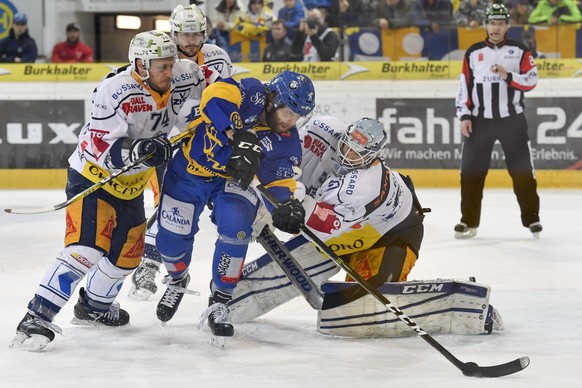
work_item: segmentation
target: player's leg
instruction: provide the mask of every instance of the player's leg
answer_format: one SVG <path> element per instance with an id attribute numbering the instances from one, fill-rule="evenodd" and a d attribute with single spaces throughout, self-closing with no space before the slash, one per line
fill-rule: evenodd
<path id="1" fill-rule="evenodd" d="M 145 218 L 143 194 L 134 199 L 122 200 L 111 196 L 105 192 L 101 192 L 97 205 L 95 239 L 96 245 L 107 252 L 106 257 L 98 263 L 94 271 L 88 275 L 86 290 L 81 289 L 78 301 L 74 308 L 75 323 L 86 324 L 100 324 L 108 326 L 121 326 L 129 323 L 129 314 L 118 305 L 115 301 L 125 279 L 138 265 L 143 254 L 145 227 Z"/>
<path id="2" fill-rule="evenodd" d="M 140 264 L 133 273 L 131 278 L 132 286 L 129 292 L 128 296 L 135 300 L 147 300 L 149 297 L 157 292 L 156 276 L 160 271 L 160 267 L 163 263 L 161 256 L 156 247 L 156 235 L 158 230 L 157 219 L 154 219 L 153 223 L 148 222 L 148 225 L 145 237 L 144 254 Z M 149 182 L 154 198 L 154 205 L 157 210 L 159 204 L 162 181 L 166 167 L 166 163 L 161 166 L 157 167 Z M 151 216 L 156 218 L 155 214 Z"/>
<path id="3" fill-rule="evenodd" d="M 369 249 L 350 254 L 345 259 L 351 268 L 370 283 L 377 288 L 388 282 L 399 282 L 406 281 L 408 275 L 414 266 L 418 257 L 424 233 L 424 228 L 422 223 L 416 225 L 395 233 L 390 233 L 384 236 Z M 345 288 L 335 293 L 325 293 L 322 310 L 328 309 L 343 305 L 358 299 L 369 293 L 358 284 L 352 283 L 351 287 Z M 352 278 L 348 276 L 345 281 L 353 282 Z"/>
<path id="4" fill-rule="evenodd" d="M 234 330 L 229 318 L 229 312 L 227 304 L 232 298 L 233 292 L 240 278 L 252 232 L 252 227 L 259 205 L 259 198 L 253 189 L 242 190 L 238 184 L 229 180 L 224 182 L 224 188 L 212 196 L 212 200 L 214 207 L 212 214 L 212 220 L 216 224 L 218 233 L 213 260 L 212 269 L 211 295 L 209 299 L 209 307 L 204 315 L 208 318 L 208 324 L 214 336 L 227 337 L 233 335 Z"/>
<path id="5" fill-rule="evenodd" d="M 189 269 L 192 257 L 194 238 L 199 229 L 198 224 L 199 218 L 205 207 L 209 194 L 220 184 L 220 180 L 209 182 L 197 177 L 191 177 L 185 178 L 174 174 L 168 169 L 162 191 L 161 201 L 158 212 L 158 231 L 156 239 L 156 246 L 162 258 L 168 274 L 163 280 L 167 285 L 166 289 L 156 308 L 157 316 L 162 322 L 167 322 L 174 316 L 182 300 L 184 293 L 188 293 L 187 286 L 190 280 Z"/>

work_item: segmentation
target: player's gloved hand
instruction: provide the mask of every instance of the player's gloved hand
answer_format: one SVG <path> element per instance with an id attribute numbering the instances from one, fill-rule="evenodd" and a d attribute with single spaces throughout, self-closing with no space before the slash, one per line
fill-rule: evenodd
<path id="1" fill-rule="evenodd" d="M 151 155 L 142 163 L 149 167 L 158 167 L 170 159 L 172 155 L 172 146 L 168 139 L 167 139 L 162 135 L 158 135 L 152 138 L 141 138 L 132 142 L 130 149 L 130 159 L 132 162 L 146 155 Z"/>
<path id="2" fill-rule="evenodd" d="M 246 190 L 252 181 L 258 169 L 261 155 L 261 147 L 258 139 L 254 133 L 248 131 L 244 131 L 234 135 L 233 139 L 230 143 L 232 148 L 232 154 L 225 167 L 225 172 L 235 180 L 239 182 L 242 189 Z"/>
<path id="3" fill-rule="evenodd" d="M 273 222 L 273 226 L 285 232 L 295 234 L 300 233 L 300 228 L 304 223 L 305 215 L 305 211 L 301 203 L 296 199 L 292 199 L 283 203 L 274 210 L 271 214 Z"/>

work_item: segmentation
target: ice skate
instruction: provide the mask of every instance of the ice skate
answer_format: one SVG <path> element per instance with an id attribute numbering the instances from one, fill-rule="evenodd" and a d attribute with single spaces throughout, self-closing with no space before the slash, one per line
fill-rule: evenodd
<path id="1" fill-rule="evenodd" d="M 539 235 L 542 230 L 543 230 L 542 225 L 541 226 L 540 222 L 535 222 L 531 224 L 528 227 L 534 238 L 535 239 L 539 239 Z"/>
<path id="2" fill-rule="evenodd" d="M 78 301 L 74 308 L 74 317 L 71 323 L 79 325 L 106 326 L 116 327 L 119 326 L 123 326 L 129 323 L 130 316 L 128 312 L 120 308 L 118 303 L 113 303 L 107 312 L 93 311 L 87 303 L 87 297 L 84 288 L 80 288 Z"/>
<path id="3" fill-rule="evenodd" d="M 503 320 L 498 310 L 489 304 L 489 307 L 486 318 L 485 329 L 489 335 L 494 331 L 503 331 L 505 328 Z"/>
<path id="4" fill-rule="evenodd" d="M 148 300 L 151 296 L 157 292 L 157 286 L 155 282 L 156 275 L 159 272 L 160 262 L 144 257 L 142 263 L 137 267 L 132 276 L 132 281 L 133 285 L 128 295 L 131 299 L 141 301 Z"/>
<path id="5" fill-rule="evenodd" d="M 59 327 L 51 323 L 33 315 L 31 313 L 27 313 L 17 327 L 16 334 L 9 347 L 36 352 L 42 351 L 55 337 L 55 332 L 60 334 L 61 330 Z"/>
<path id="6" fill-rule="evenodd" d="M 178 308 L 184 295 L 187 294 L 199 295 L 199 293 L 186 288 L 190 281 L 190 276 L 188 273 L 185 277 L 175 280 L 169 275 L 163 278 L 163 283 L 167 284 L 167 288 L 161 299 L 158 303 L 156 311 L 158 319 L 164 323 L 172 319 Z"/>
<path id="7" fill-rule="evenodd" d="M 199 328 L 207 320 L 213 336 L 211 339 L 211 344 L 216 347 L 223 348 L 228 337 L 232 337 L 234 333 L 233 325 L 229 321 L 229 311 L 226 304 L 231 299 L 231 295 L 216 290 L 209 299 L 209 306 L 203 314 L 199 324 Z"/>
<path id="8" fill-rule="evenodd" d="M 466 226 L 468 225 L 464 223 L 460 223 L 456 225 L 455 225 L 454 229 L 455 233 L 455 238 L 460 239 L 466 239 L 475 237 L 477 234 L 477 227 L 473 228 Z"/>

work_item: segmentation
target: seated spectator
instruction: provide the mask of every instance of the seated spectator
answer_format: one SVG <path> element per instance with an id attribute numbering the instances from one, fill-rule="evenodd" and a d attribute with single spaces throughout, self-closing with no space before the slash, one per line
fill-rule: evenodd
<path id="1" fill-rule="evenodd" d="M 263 62 L 284 62 L 289 61 L 291 54 L 291 43 L 289 39 L 285 22 L 279 19 L 273 22 L 271 32 L 272 40 L 265 48 L 262 58 Z"/>
<path id="2" fill-rule="evenodd" d="M 512 25 L 524 25 L 529 24 L 528 19 L 531 13 L 532 9 L 533 9 L 528 0 L 513 0 L 512 6 L 509 11 L 510 15 L 510 21 Z"/>
<path id="3" fill-rule="evenodd" d="M 464 26 L 470 28 L 476 28 L 481 26 L 484 24 L 486 17 L 486 10 L 488 2 L 485 0 L 462 0 L 458 10 L 454 14 L 453 21 L 459 26 Z"/>
<path id="4" fill-rule="evenodd" d="M 532 24 L 542 24 L 555 25 L 569 23 L 577 23 L 582 21 L 582 15 L 576 4 L 573 0 L 540 0 L 531 13 L 528 21 Z"/>
<path id="5" fill-rule="evenodd" d="M 37 57 L 37 46 L 35 40 L 29 36 L 27 26 L 27 16 L 23 13 L 16 13 L 14 17 L 11 29 L 8 36 L 0 42 L 0 62 L 5 63 L 34 63 Z"/>
<path id="6" fill-rule="evenodd" d="M 321 11 L 317 8 L 314 8 L 308 12 L 308 18 L 301 21 L 298 32 L 292 44 L 292 55 L 291 60 L 307 62 L 330 61 L 334 60 L 339 44 L 339 38 L 335 31 L 325 25 Z"/>
<path id="7" fill-rule="evenodd" d="M 272 22 L 274 18 L 273 14 L 270 8 L 264 6 L 264 0 L 250 0 L 247 12 L 238 18 L 238 19 L 235 23 L 235 28 L 238 33 L 244 36 L 252 39 L 264 36 L 271 28 Z"/>
<path id="8" fill-rule="evenodd" d="M 66 41 L 55 44 L 52 51 L 51 62 L 56 63 L 89 63 L 94 62 L 93 49 L 80 40 L 80 26 L 76 23 L 69 23 L 66 27 Z"/>
<path id="9" fill-rule="evenodd" d="M 305 14 L 302 6 L 299 0 L 284 0 L 284 5 L 278 12 L 278 19 L 284 22 L 287 32 L 289 39 L 293 40 L 298 30 L 300 21 L 304 18 Z"/>
<path id="10" fill-rule="evenodd" d="M 221 0 L 219 4 L 215 8 L 213 13 L 212 18 L 215 22 L 215 28 L 223 37 L 227 37 L 229 32 L 235 27 L 235 23 L 244 13 L 241 6 L 238 4 L 237 0 Z"/>
<path id="11" fill-rule="evenodd" d="M 415 25 L 421 28 L 427 28 L 435 32 L 439 32 L 442 26 L 447 26 L 451 24 L 452 14 L 452 3 L 448 0 L 417 0 L 414 4 L 414 15 Z"/>
<path id="12" fill-rule="evenodd" d="M 213 24 L 210 18 L 206 17 L 207 33 L 207 38 L 206 43 L 213 44 L 218 46 L 226 50 L 228 49 L 228 45 L 226 41 L 222 35 L 213 27 Z"/>
<path id="13" fill-rule="evenodd" d="M 412 5 L 408 0 L 379 0 L 376 9 L 373 25 L 382 29 L 394 29 L 404 27 L 409 27 L 414 25 L 414 15 Z"/>

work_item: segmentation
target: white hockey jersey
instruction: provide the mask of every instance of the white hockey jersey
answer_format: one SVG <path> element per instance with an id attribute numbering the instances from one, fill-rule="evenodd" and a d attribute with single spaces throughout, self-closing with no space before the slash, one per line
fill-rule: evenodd
<path id="1" fill-rule="evenodd" d="M 230 58 L 226 51 L 218 46 L 213 44 L 209 44 L 205 43 L 202 47 L 195 59 L 195 61 L 199 66 L 204 65 L 212 70 L 217 72 L 222 79 L 234 76 L 235 71 Z M 200 104 L 200 99 L 188 99 L 185 103 L 177 119 L 176 126 L 179 131 L 183 131 L 189 122 L 200 116 L 199 108 Z M 194 60 L 194 58 L 186 58 L 185 56 L 184 60 Z"/>
<path id="2" fill-rule="evenodd" d="M 308 195 L 304 203 L 306 211 L 306 224 L 312 231 L 338 254 L 342 255 L 370 248 L 385 234 L 407 218 L 414 205 L 413 195 L 399 174 L 390 170 L 384 161 L 379 159 L 372 163 L 368 168 L 355 170 L 341 176 L 334 176 L 333 171 L 334 162 L 332 158 L 335 154 L 338 140 L 348 125 L 332 117 L 324 116 L 310 121 L 302 131 L 303 147 L 302 174 L 299 180 L 305 185 Z M 327 177 L 322 183 L 321 177 Z M 314 200 L 309 200 L 310 195 Z"/>
<path id="3" fill-rule="evenodd" d="M 94 91 L 91 118 L 81 131 L 78 146 L 69 159 L 70 166 L 91 181 L 97 182 L 124 165 L 124 158 L 128 152 L 122 152 L 123 145 L 139 138 L 149 138 L 159 134 L 167 135 L 175 125 L 178 115 L 184 104 L 189 99 L 199 100 L 205 85 L 204 76 L 196 63 L 186 60 L 177 60 L 174 66 L 172 83 L 170 89 L 162 95 L 152 90 L 132 72 L 131 66 L 114 75 L 110 75 L 100 83 Z M 117 178 L 102 188 L 111 194 L 123 199 L 133 199 L 142 193 L 153 170 L 143 165 L 137 167 Z"/>

